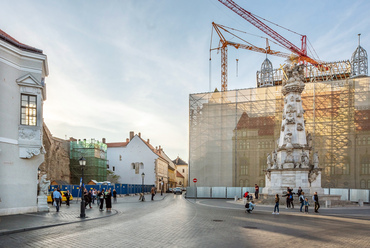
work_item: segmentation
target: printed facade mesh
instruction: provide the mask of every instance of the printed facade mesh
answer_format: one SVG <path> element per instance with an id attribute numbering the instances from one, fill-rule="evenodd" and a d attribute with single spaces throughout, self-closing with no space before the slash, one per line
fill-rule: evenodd
<path id="1" fill-rule="evenodd" d="M 264 174 L 267 164 L 267 154 L 277 149 L 277 141 L 279 137 L 282 118 L 283 98 L 281 91 L 282 86 L 266 87 L 219 92 L 191 94 L 189 101 L 189 179 L 198 178 L 197 186 L 212 186 L 245 187 L 252 186 L 256 183 L 263 187 L 265 178 Z M 319 155 L 319 167 L 323 168 L 322 181 L 322 187 L 351 188 L 370 188 L 370 77 L 352 79 L 307 83 L 302 94 L 306 133 L 308 140 L 314 147 L 310 154 L 310 161 L 315 150 Z"/>

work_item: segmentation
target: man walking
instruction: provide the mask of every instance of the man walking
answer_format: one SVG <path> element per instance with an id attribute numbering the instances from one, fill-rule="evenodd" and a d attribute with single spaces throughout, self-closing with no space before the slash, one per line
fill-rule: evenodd
<path id="1" fill-rule="evenodd" d="M 59 212 L 59 208 L 61 203 L 62 197 L 59 191 L 57 191 L 57 188 L 54 188 L 53 197 L 55 203 L 53 203 L 56 208 L 56 211 Z"/>
<path id="2" fill-rule="evenodd" d="M 314 205 L 314 210 L 317 214 L 318 213 L 318 209 L 320 208 L 319 200 L 318 197 L 317 192 L 315 192 L 313 197 Z"/>
<path id="3" fill-rule="evenodd" d="M 155 189 L 153 186 L 151 189 L 152 198 L 151 199 L 153 202 L 155 193 Z"/>

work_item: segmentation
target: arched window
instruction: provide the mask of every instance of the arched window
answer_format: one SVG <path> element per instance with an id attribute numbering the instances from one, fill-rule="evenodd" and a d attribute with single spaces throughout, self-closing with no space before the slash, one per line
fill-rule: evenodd
<path id="1" fill-rule="evenodd" d="M 246 179 L 244 182 L 244 187 L 248 187 L 249 183 L 248 179 L 247 181 Z"/>
<path id="2" fill-rule="evenodd" d="M 243 187 L 243 180 L 240 180 L 239 182 L 239 186 L 242 187 Z"/>

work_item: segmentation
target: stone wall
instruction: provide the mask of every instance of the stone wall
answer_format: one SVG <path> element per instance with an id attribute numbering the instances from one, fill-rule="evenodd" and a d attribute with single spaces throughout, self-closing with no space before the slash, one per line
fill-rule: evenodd
<path id="1" fill-rule="evenodd" d="M 46 151 L 45 157 L 45 161 L 40 165 L 41 174 L 47 173 L 47 178 L 52 181 L 57 180 L 62 180 L 70 183 L 70 167 L 69 144 L 69 140 L 64 140 L 59 138 L 53 137 L 51 133 L 44 122 L 43 129 L 43 144 Z"/>

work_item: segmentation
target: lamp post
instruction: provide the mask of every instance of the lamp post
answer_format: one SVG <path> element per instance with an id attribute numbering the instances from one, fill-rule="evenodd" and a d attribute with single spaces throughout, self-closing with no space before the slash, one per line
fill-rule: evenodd
<path id="1" fill-rule="evenodd" d="M 142 199 L 140 200 L 145 201 L 144 192 L 144 181 L 145 173 L 144 172 L 141 174 L 142 178 Z"/>
<path id="2" fill-rule="evenodd" d="M 163 189 L 164 185 L 163 178 L 162 176 L 161 183 L 161 197 L 163 194 Z"/>
<path id="3" fill-rule="evenodd" d="M 86 159 L 83 157 L 82 156 L 79 160 L 79 165 L 80 163 L 82 173 L 81 180 L 81 205 L 80 218 L 84 218 L 86 217 L 85 212 L 85 208 L 84 193 L 84 182 L 83 184 L 84 178 L 84 168 L 86 164 Z"/>

